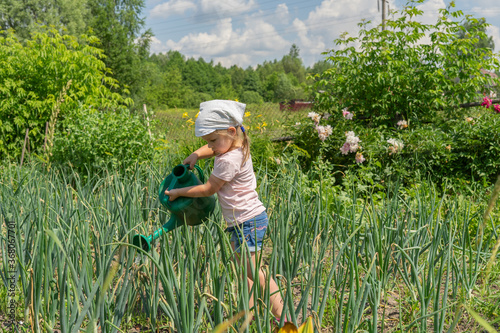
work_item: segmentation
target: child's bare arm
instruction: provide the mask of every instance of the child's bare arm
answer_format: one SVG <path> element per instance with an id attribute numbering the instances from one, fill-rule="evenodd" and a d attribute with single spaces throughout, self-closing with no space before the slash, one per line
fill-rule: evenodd
<path id="1" fill-rule="evenodd" d="M 210 148 L 208 148 L 208 144 L 201 147 L 187 157 L 183 162 L 183 164 L 189 164 L 191 170 L 194 166 L 198 160 L 208 158 L 215 156 L 213 150 Z"/>
<path id="2" fill-rule="evenodd" d="M 188 187 L 173 189 L 169 191 L 168 188 L 164 193 L 169 196 L 169 200 L 172 201 L 181 196 L 188 197 L 205 197 L 210 196 L 217 192 L 226 182 L 212 175 L 208 179 L 207 183 L 199 185 Z"/>

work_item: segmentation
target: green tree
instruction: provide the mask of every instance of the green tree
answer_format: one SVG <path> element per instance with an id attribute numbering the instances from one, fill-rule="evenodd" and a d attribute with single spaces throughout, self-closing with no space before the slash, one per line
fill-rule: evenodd
<path id="1" fill-rule="evenodd" d="M 223 74 L 221 73 L 219 78 L 219 82 L 218 86 L 217 86 L 214 94 L 214 98 L 219 99 L 228 99 L 232 100 L 237 99 L 238 95 L 236 91 L 233 88 L 231 81 L 231 76 L 229 73 Z"/>
<path id="2" fill-rule="evenodd" d="M 30 130 L 30 142 L 32 151 L 40 150 L 43 146 L 46 124 L 59 110 L 59 117 L 67 117 L 71 112 L 85 106 L 91 109 L 112 110 L 130 105 L 133 101 L 122 99 L 117 81 L 106 75 L 106 66 L 101 60 L 103 51 L 90 45 L 97 43 L 96 37 L 81 37 L 86 43 L 80 44 L 74 36 L 61 35 L 54 27 L 43 32 L 35 32 L 31 38 L 22 43 L 11 30 L 5 37 L 0 38 L 0 159 L 17 157 L 21 152 L 26 129 Z M 63 101 L 59 100 L 60 94 L 69 83 L 69 88 L 64 92 Z"/>
<path id="3" fill-rule="evenodd" d="M 100 46 L 104 51 L 106 58 L 104 59 L 106 66 L 110 68 L 114 77 L 122 84 L 127 86 L 131 91 L 132 95 L 136 95 L 144 79 L 141 66 L 149 52 L 149 44 L 153 33 L 149 30 L 141 34 L 145 21 L 141 14 L 145 5 L 143 0 L 88 0 L 89 14 L 87 19 L 89 26 L 101 42 Z"/>
<path id="4" fill-rule="evenodd" d="M 332 62 L 333 67 L 313 77 L 316 81 L 310 88 L 320 110 L 341 115 L 340 110 L 346 107 L 359 119 L 374 125 L 394 126 L 396 121 L 402 117 L 415 123 L 434 121 L 439 110 L 445 108 L 448 118 L 459 114 L 459 104 L 479 100 L 478 92 L 484 91 L 489 79 L 482 74 L 481 70 L 496 71 L 500 66 L 498 58 L 488 49 L 474 47 L 475 40 L 457 38 L 458 32 L 463 30 L 459 19 L 464 15 L 459 11 L 454 13 L 450 8 L 441 10 L 437 23 L 433 25 L 418 23 L 418 17 L 424 13 L 414 6 L 407 6 L 398 16 L 386 22 L 387 30 L 381 31 L 377 27 L 368 28 L 367 22 L 360 24 L 361 28 L 357 37 L 342 36 L 334 42 L 341 48 L 329 52 L 328 61 Z M 469 32 L 473 35 L 483 26 L 479 21 L 477 25 L 471 23 Z M 475 22 L 470 16 L 464 18 L 464 24 Z M 429 43 L 420 43 L 427 34 L 430 38 Z"/>
<path id="5" fill-rule="evenodd" d="M 31 35 L 40 25 L 53 26 L 60 30 L 66 29 L 68 34 L 78 36 L 86 31 L 86 26 L 85 19 L 88 13 L 87 0 L 32 0 L 28 1 L 10 0 L 0 0 L 0 30 L 14 29 L 18 38 L 23 40 L 30 38 Z"/>
<path id="6" fill-rule="evenodd" d="M 320 74 L 331 68 L 332 68 L 332 64 L 329 62 L 325 60 L 321 60 L 313 64 L 313 66 L 309 68 L 307 68 L 306 72 L 312 75 L 319 74 Z"/>
<path id="7" fill-rule="evenodd" d="M 294 42 L 291 47 L 289 52 L 289 56 L 293 59 L 299 58 L 300 53 L 300 49 Z"/>
<path id="8" fill-rule="evenodd" d="M 297 80 L 299 84 L 300 83 L 304 82 L 306 77 L 306 72 L 301 60 L 299 56 L 300 50 L 294 43 L 290 49 L 289 54 L 284 56 L 281 60 L 284 72 L 287 74 L 291 73 Z"/>
<path id="9" fill-rule="evenodd" d="M 195 91 L 212 95 L 215 91 L 216 84 L 212 79 L 211 67 L 212 67 L 210 63 L 205 62 L 203 58 L 199 58 L 198 61 L 192 58 L 187 60 L 183 68 L 182 74 L 184 82 L 188 85 Z"/>
<path id="10" fill-rule="evenodd" d="M 259 77 L 254 70 L 250 67 L 245 70 L 245 77 L 242 86 L 243 91 L 254 91 L 260 94 L 262 90 L 262 85 Z"/>
<path id="11" fill-rule="evenodd" d="M 271 81 L 274 83 L 273 90 L 273 100 L 274 102 L 291 100 L 296 98 L 295 94 L 295 90 L 291 80 L 286 74 L 282 73 L 278 73 L 275 79 Z"/>
<path id="12" fill-rule="evenodd" d="M 182 70 L 184 67 L 186 61 L 185 57 L 178 51 L 171 50 L 165 53 L 153 54 L 149 57 L 149 61 L 153 62 L 157 64 L 160 71 L 165 71 L 173 67 Z"/>
<path id="13" fill-rule="evenodd" d="M 233 65 L 229 70 L 231 76 L 231 80 L 233 87 L 233 88 L 237 93 L 241 94 L 242 90 L 243 82 L 245 78 L 245 71 L 241 68 L 235 65 Z"/>
<path id="14" fill-rule="evenodd" d="M 487 24 L 484 18 L 474 19 L 476 18 L 470 18 L 470 21 L 466 21 L 461 27 L 456 36 L 460 39 L 474 39 L 473 43 L 473 47 L 480 49 L 484 49 L 495 50 L 495 45 L 492 36 L 487 36 L 486 32 Z"/>
<path id="15" fill-rule="evenodd" d="M 263 99 L 262 97 L 258 92 L 254 91 L 244 91 L 241 96 L 241 100 L 240 101 L 247 104 L 261 104 L 263 103 Z"/>

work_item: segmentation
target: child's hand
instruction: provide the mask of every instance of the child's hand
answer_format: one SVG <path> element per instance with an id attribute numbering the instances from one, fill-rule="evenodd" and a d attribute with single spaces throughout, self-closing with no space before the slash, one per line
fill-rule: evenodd
<path id="1" fill-rule="evenodd" d="M 189 169 L 192 170 L 198 159 L 198 155 L 194 153 L 193 153 L 187 157 L 183 162 L 183 164 L 189 164 Z"/>
<path id="2" fill-rule="evenodd" d="M 169 201 L 173 201 L 177 198 L 180 196 L 175 194 L 177 193 L 175 192 L 178 192 L 174 189 L 169 191 L 168 189 L 165 192 L 164 191 L 165 195 L 169 196 Z"/>

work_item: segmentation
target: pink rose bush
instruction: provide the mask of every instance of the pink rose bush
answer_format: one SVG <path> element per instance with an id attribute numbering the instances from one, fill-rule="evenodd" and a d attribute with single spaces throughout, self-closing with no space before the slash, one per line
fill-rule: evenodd
<path id="1" fill-rule="evenodd" d="M 346 141 L 340 149 L 340 150 L 344 156 L 350 153 L 356 153 L 355 160 L 357 164 L 363 163 L 365 160 L 361 152 L 357 151 L 362 147 L 358 144 L 362 141 L 355 134 L 353 131 L 350 131 L 345 133 L 346 137 Z"/>
<path id="2" fill-rule="evenodd" d="M 319 139 L 324 142 L 332 133 L 332 128 L 330 125 L 324 126 L 319 125 L 319 123 L 321 119 L 321 115 L 315 112 L 309 112 L 308 115 L 309 118 L 312 119 L 315 125 L 315 129 L 317 130 Z M 323 118 L 327 119 L 330 115 L 328 114 Z"/>
<path id="3" fill-rule="evenodd" d="M 350 112 L 349 112 L 347 108 L 342 109 L 343 117 L 348 120 L 352 120 L 353 118 L 353 114 Z"/>
<path id="4" fill-rule="evenodd" d="M 482 101 L 481 106 L 485 106 L 485 108 L 489 109 L 493 104 L 493 103 L 492 99 L 488 98 L 489 97 L 484 97 L 483 99 L 483 103 Z M 496 113 L 500 113 L 500 105 L 497 104 L 493 107 Z"/>
<path id="5" fill-rule="evenodd" d="M 481 105 L 481 106 L 485 106 L 486 108 L 490 108 L 490 107 L 492 104 L 492 100 L 487 97 L 484 97 L 483 101 Z"/>
<path id="6" fill-rule="evenodd" d="M 350 152 L 354 153 L 358 150 L 359 146 L 359 142 L 361 142 L 361 140 L 356 136 L 355 135 L 353 131 L 350 131 L 345 133 L 346 137 L 346 141 L 342 147 L 340 149 L 342 153 L 342 154 L 346 155 Z"/>
<path id="7" fill-rule="evenodd" d="M 317 133 L 318 131 L 319 138 L 321 141 L 325 141 L 332 133 L 332 128 L 330 125 L 324 126 L 317 125 L 316 127 Z"/>

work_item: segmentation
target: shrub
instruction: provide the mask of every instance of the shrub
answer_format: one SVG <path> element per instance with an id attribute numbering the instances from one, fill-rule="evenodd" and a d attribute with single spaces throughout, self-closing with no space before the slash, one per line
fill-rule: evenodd
<path id="1" fill-rule="evenodd" d="M 317 122 L 308 119 L 295 128 L 294 145 L 297 151 L 307 151 L 307 154 L 301 154 L 300 160 L 305 169 L 310 169 L 315 162 L 332 164 L 337 170 L 354 175 L 359 180 L 372 183 L 398 178 L 404 182 L 412 182 L 419 177 L 429 177 L 439 184 L 446 180 L 459 181 L 468 181 L 481 180 L 485 186 L 493 182 L 500 171 L 500 115 L 487 111 L 479 111 L 477 116 L 458 119 L 422 126 L 415 126 L 411 123 L 405 127 L 399 126 L 370 128 L 352 120 L 337 121 L 333 118 L 323 119 Z M 322 142 L 317 127 L 330 125 L 332 133 Z M 345 144 L 354 142 L 355 146 L 345 150 Z M 341 175 L 336 174 L 337 181 L 341 181 Z"/>
<path id="2" fill-rule="evenodd" d="M 118 110 L 114 112 L 84 110 L 80 112 L 75 112 L 63 122 L 61 134 L 55 136 L 53 154 L 51 161 L 58 164 L 71 166 L 84 174 L 88 171 L 99 173 L 105 168 L 118 168 L 123 170 L 131 167 L 140 162 L 151 159 L 153 152 L 152 141 L 144 124 L 137 116 L 133 115 L 127 110 Z"/>
<path id="3" fill-rule="evenodd" d="M 244 91 L 241 96 L 241 102 L 248 104 L 263 104 L 263 98 L 258 92 L 254 91 Z"/>
<path id="4" fill-rule="evenodd" d="M 328 52 L 328 60 L 333 67 L 313 77 L 316 82 L 309 88 L 314 96 L 318 110 L 339 115 L 341 109 L 347 108 L 359 120 L 370 126 L 384 125 L 389 126 L 401 119 L 417 123 L 433 122 L 439 111 L 445 109 L 448 116 L 458 116 L 460 112 L 459 104 L 478 100 L 478 92 L 482 92 L 492 85 L 491 78 L 480 70 L 495 72 L 500 68 L 498 57 L 488 48 L 475 48 L 476 38 L 460 38 L 459 33 L 466 29 L 462 26 L 469 24 L 469 36 L 485 37 L 484 29 L 487 24 L 469 16 L 464 17 L 461 11 L 454 12 L 449 9 L 441 9 L 439 18 L 436 24 L 422 24 L 417 21 L 418 17 L 423 15 L 422 11 L 410 4 L 396 16 L 386 21 L 387 29 L 382 31 L 378 27 L 368 28 L 369 22 L 360 23 L 361 28 L 357 37 L 351 37 L 345 34 L 334 42 L 340 48 Z M 426 43 L 422 40 L 427 36 L 431 40 Z M 499 79 L 494 79 L 495 83 L 500 84 Z"/>
<path id="5" fill-rule="evenodd" d="M 100 60 L 103 56 L 102 51 L 92 46 L 99 41 L 94 37 L 81 36 L 83 43 L 79 43 L 76 37 L 61 34 L 53 28 L 47 28 L 41 32 L 37 32 L 22 44 L 10 30 L 0 37 L 0 159 L 15 158 L 20 155 L 26 130 L 30 129 L 30 138 L 31 150 L 40 150 L 43 146 L 46 126 L 57 104 L 60 109 L 60 116 L 65 117 L 67 110 L 75 109 L 82 105 L 93 105 L 103 109 L 115 109 L 129 105 L 132 101 L 121 97 L 117 81 L 107 76 L 105 64 Z M 63 101 L 58 101 L 60 94 L 70 81 L 70 84 L 63 97 Z"/>

